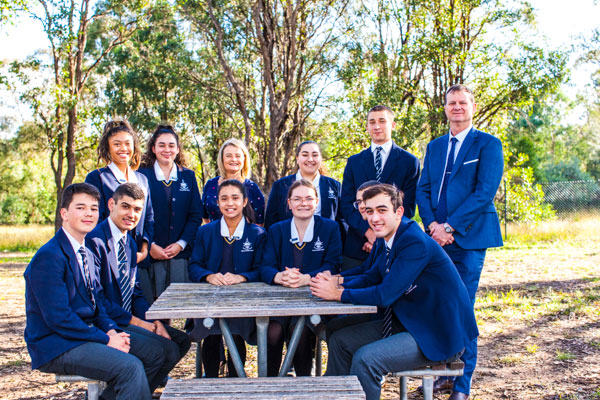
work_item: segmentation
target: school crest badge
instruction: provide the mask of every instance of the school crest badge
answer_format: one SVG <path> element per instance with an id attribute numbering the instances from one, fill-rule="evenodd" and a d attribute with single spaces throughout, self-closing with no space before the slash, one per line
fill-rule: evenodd
<path id="1" fill-rule="evenodd" d="M 324 242 L 320 241 L 320 237 L 317 237 L 312 250 L 314 252 L 324 251 L 324 248 L 323 243 Z"/>
<path id="2" fill-rule="evenodd" d="M 242 244 L 242 248 L 241 252 L 254 252 L 253 247 L 251 241 L 250 243 L 248 237 L 245 242 Z"/>
<path id="3" fill-rule="evenodd" d="M 328 198 L 331 199 L 336 199 L 336 194 L 332 188 L 330 187 L 328 190 Z"/>
<path id="4" fill-rule="evenodd" d="M 186 182 L 182 179 L 179 190 L 183 192 L 189 192 L 190 190 Z"/>

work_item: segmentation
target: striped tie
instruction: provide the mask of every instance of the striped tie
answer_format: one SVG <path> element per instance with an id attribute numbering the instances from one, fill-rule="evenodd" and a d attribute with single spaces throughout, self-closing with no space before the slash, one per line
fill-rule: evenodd
<path id="1" fill-rule="evenodd" d="M 442 186 L 439 197 L 438 204 L 436 208 L 435 214 L 435 218 L 436 222 L 441 223 L 446 222 L 448 217 L 447 200 L 447 190 L 449 179 L 453 169 L 455 150 L 458 139 L 454 137 L 451 140 L 451 147 L 448 155 Z"/>
<path id="2" fill-rule="evenodd" d="M 393 313 L 392 306 L 392 305 L 386 307 L 384 311 L 383 327 L 382 331 L 383 335 L 383 339 L 388 337 L 391 336 L 392 330 L 392 317 Z M 387 274 L 389 271 L 389 265 L 390 261 L 389 257 L 390 249 L 386 244 L 386 269 L 385 273 Z"/>
<path id="3" fill-rule="evenodd" d="M 381 153 L 383 149 L 381 145 L 376 148 L 375 157 L 375 158 L 376 180 L 380 182 L 381 178 L 383 168 L 382 161 L 382 157 Z"/>
<path id="4" fill-rule="evenodd" d="M 84 274 L 84 279 L 87 291 L 91 301 L 94 309 L 96 308 L 96 303 L 93 291 L 91 276 L 87 260 L 87 252 L 84 246 L 81 246 L 78 251 L 82 259 L 82 263 Z"/>
<path id="5" fill-rule="evenodd" d="M 119 285 L 121 293 L 122 303 L 122 308 L 128 312 L 131 312 L 131 304 L 133 289 L 131 285 L 130 269 L 128 266 L 127 258 L 125 249 L 127 236 L 124 236 L 119 242 L 118 259 L 119 281 Z"/>

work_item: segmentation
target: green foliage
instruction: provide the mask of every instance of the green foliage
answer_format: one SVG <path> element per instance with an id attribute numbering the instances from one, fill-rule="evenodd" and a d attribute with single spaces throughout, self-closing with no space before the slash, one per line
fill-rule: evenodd
<path id="1" fill-rule="evenodd" d="M 527 160 L 527 155 L 520 154 L 517 158 L 514 166 L 509 168 L 505 171 L 504 182 L 501 184 L 496 204 L 502 222 L 505 218 L 504 211 L 506 207 L 506 222 L 516 221 L 523 222 L 537 222 L 555 217 L 555 213 L 551 205 L 544 203 L 544 194 L 540 185 L 535 183 L 532 168 L 523 166 Z"/>
<path id="2" fill-rule="evenodd" d="M 581 162 L 578 158 L 574 157 L 569 160 L 546 165 L 544 169 L 544 174 L 545 180 L 552 182 L 559 181 L 578 181 L 593 180 L 592 176 L 581 170 Z"/>

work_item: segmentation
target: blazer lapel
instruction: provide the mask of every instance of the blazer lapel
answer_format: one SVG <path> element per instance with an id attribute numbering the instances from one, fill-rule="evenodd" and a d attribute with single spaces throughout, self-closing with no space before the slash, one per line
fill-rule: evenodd
<path id="1" fill-rule="evenodd" d="M 397 164 L 396 162 L 399 157 L 401 151 L 399 147 L 394 143 L 392 143 L 392 147 L 390 148 L 390 152 L 384 166 L 381 177 L 381 182 L 388 182 L 391 175 L 394 169 L 396 168 Z M 373 164 L 374 166 L 374 161 Z"/>
<path id="2" fill-rule="evenodd" d="M 371 151 L 370 147 L 362 151 L 361 164 L 357 167 L 361 170 L 366 174 L 366 178 L 365 182 L 369 180 L 376 180 L 376 172 L 374 164 L 374 159 L 372 151 Z"/>
<path id="3" fill-rule="evenodd" d="M 103 222 L 103 231 L 105 235 L 106 239 L 105 241 L 107 249 L 107 256 L 108 260 L 107 261 L 114 277 L 118 281 L 120 274 L 118 268 L 118 250 L 114 248 L 110 227 L 108 223 L 108 219 Z"/>
<path id="4" fill-rule="evenodd" d="M 69 266 L 71 269 L 78 290 L 84 299 L 88 302 L 90 306 L 94 306 L 93 305 L 89 296 L 79 263 L 78 259 L 70 242 L 65 233 L 61 229 L 60 234 L 57 234 L 60 245 L 64 253 L 69 261 Z M 91 267 L 90 263 L 91 259 L 89 252 L 87 255 L 88 265 L 91 271 Z"/>
<path id="5" fill-rule="evenodd" d="M 330 188 L 328 184 L 326 179 L 322 176 L 320 176 L 319 183 L 319 187 L 320 191 L 319 196 L 320 196 L 319 200 L 321 203 L 321 216 L 326 217 L 324 218 L 329 218 L 332 212 L 331 207 L 331 201 L 329 198 L 329 192 Z"/>
<path id="6" fill-rule="evenodd" d="M 465 139 L 460 148 L 460 150 L 456 158 L 450 178 L 451 181 L 455 175 L 460 168 L 469 150 L 477 138 L 477 132 L 473 127 L 465 138 Z"/>

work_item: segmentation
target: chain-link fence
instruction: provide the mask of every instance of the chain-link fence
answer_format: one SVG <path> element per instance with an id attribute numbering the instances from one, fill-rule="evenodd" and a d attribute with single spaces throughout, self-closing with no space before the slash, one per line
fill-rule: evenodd
<path id="1" fill-rule="evenodd" d="M 584 211 L 596 210 L 600 210 L 600 181 L 588 180 L 590 181 L 570 181 L 548 182 L 539 182 L 544 194 L 544 203 L 551 204 L 557 215 L 565 214 Z"/>

